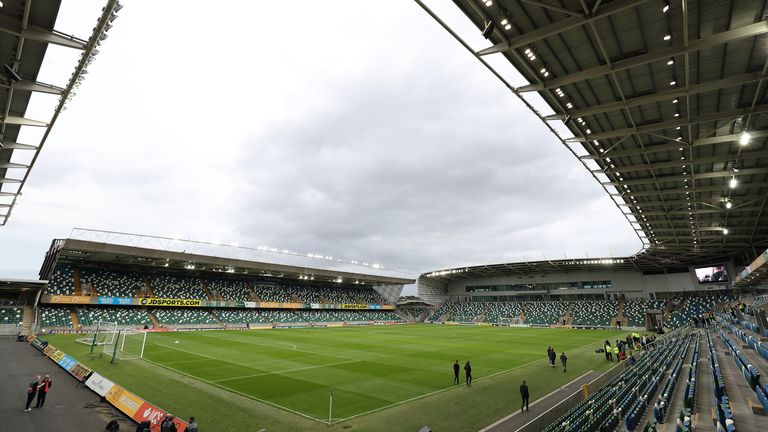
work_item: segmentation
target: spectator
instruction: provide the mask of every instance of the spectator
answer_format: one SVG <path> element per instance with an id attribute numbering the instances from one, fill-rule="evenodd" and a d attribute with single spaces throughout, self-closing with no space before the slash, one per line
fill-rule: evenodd
<path id="1" fill-rule="evenodd" d="M 161 425 L 161 432 L 177 432 L 177 428 L 174 422 L 173 423 L 174 417 L 174 416 L 170 415 L 166 415 L 166 416 Z"/>
<path id="2" fill-rule="evenodd" d="M 563 368 L 564 374 L 566 371 L 567 357 L 565 353 L 563 352 L 562 351 L 560 358 Z"/>
<path id="3" fill-rule="evenodd" d="M 185 432 L 198 432 L 198 426 L 195 420 L 195 417 L 190 417 L 187 428 L 186 427 Z"/>
<path id="4" fill-rule="evenodd" d="M 107 425 L 105 429 L 105 432 L 118 432 L 120 428 L 120 426 L 117 420 L 113 419 Z"/>
<path id="5" fill-rule="evenodd" d="M 37 393 L 37 389 L 40 382 L 40 377 L 38 374 L 28 386 L 27 393 L 27 400 L 26 405 L 24 411 L 27 412 L 31 411 L 30 407 L 31 403 L 34 399 Z"/>
<path id="6" fill-rule="evenodd" d="M 523 383 L 520 387 L 520 392 L 522 401 L 521 408 L 521 412 L 523 412 L 523 408 L 525 408 L 525 411 L 529 411 L 528 405 L 529 401 L 529 391 L 528 386 L 527 386 L 525 381 L 523 381 Z"/>
<path id="7" fill-rule="evenodd" d="M 42 408 L 45 402 L 46 397 L 49 390 L 52 385 L 52 381 L 49 375 L 46 374 L 42 382 L 38 385 L 37 390 L 37 399 L 36 408 Z"/>
<path id="8" fill-rule="evenodd" d="M 151 432 L 151 422 L 147 420 L 146 420 L 142 422 L 137 426 L 136 432 Z"/>

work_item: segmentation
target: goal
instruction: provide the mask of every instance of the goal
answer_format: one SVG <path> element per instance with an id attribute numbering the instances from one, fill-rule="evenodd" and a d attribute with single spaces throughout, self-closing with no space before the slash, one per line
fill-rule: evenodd
<path id="1" fill-rule="evenodd" d="M 117 323 L 102 321 L 97 321 L 95 330 L 91 332 L 86 333 L 75 341 L 91 346 L 90 352 L 93 354 L 95 347 L 104 345 L 110 343 L 114 343 L 113 339 L 117 333 L 118 324 Z"/>
<path id="2" fill-rule="evenodd" d="M 139 332 L 131 330 L 118 331 L 112 341 L 103 345 L 103 351 L 102 355 L 106 355 L 110 357 L 112 363 L 118 360 L 142 359 L 144 355 L 144 351 L 146 343 L 147 332 Z"/>

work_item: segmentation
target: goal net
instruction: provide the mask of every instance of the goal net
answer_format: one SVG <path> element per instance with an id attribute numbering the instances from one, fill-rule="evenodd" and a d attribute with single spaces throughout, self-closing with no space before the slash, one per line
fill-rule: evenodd
<path id="1" fill-rule="evenodd" d="M 111 342 L 103 345 L 103 354 L 111 357 L 111 362 L 118 360 L 122 360 L 139 359 L 143 358 L 146 341 L 147 332 L 140 332 L 129 330 L 117 331 L 117 333 Z"/>
<path id="2" fill-rule="evenodd" d="M 92 354 L 95 346 L 102 346 L 108 343 L 113 343 L 113 339 L 117 333 L 117 323 L 99 321 L 95 323 L 97 327 L 93 331 L 86 333 L 75 341 L 91 346 L 91 352 Z"/>

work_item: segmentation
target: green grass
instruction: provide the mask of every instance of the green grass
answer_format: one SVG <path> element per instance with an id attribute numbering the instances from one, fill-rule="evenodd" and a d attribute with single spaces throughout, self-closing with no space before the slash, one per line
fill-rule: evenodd
<path id="1" fill-rule="evenodd" d="M 519 398 L 517 387 L 523 379 L 528 381 L 533 401 L 589 370 L 604 370 L 611 366 L 601 355 L 593 353 L 605 338 L 615 339 L 621 332 L 609 331 L 429 325 L 172 333 L 152 333 L 148 335 L 144 361 L 130 360 L 111 365 L 106 358 L 89 359 L 87 346 L 76 343 L 72 335 L 57 335 L 46 338 L 54 345 L 118 383 L 154 403 L 180 416 L 195 415 L 207 429 L 225 432 L 265 428 L 270 432 L 287 430 L 354 431 L 416 430 L 424 424 L 441 431 L 477 430 L 516 410 Z M 452 385 L 452 362 L 471 360 L 476 384 L 471 388 Z M 569 373 L 549 368 L 544 361 L 547 345 L 569 354 Z M 328 420 L 329 388 L 334 388 L 332 425 L 320 423 Z"/>

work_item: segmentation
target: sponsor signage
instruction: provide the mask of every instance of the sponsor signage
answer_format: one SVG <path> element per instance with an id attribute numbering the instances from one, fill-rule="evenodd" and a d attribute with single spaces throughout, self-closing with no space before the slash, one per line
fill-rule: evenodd
<path id="1" fill-rule="evenodd" d="M 53 346 L 49 345 L 46 345 L 43 350 L 43 354 L 48 357 L 51 357 L 52 354 L 58 350 Z"/>
<path id="2" fill-rule="evenodd" d="M 73 366 L 68 372 L 77 379 L 82 382 L 92 371 L 88 368 L 78 363 Z"/>
<path id="3" fill-rule="evenodd" d="M 103 297 L 99 296 L 97 302 L 98 304 L 117 305 L 134 305 L 134 298 L 116 297 Z"/>
<path id="4" fill-rule="evenodd" d="M 103 397 L 110 391 L 115 384 L 111 381 L 102 376 L 96 372 L 93 372 L 89 378 L 85 382 L 86 386 L 95 392 L 99 395 Z"/>
<path id="5" fill-rule="evenodd" d="M 55 351 L 55 352 L 50 355 L 50 357 L 54 362 L 59 363 L 59 361 L 63 359 L 65 355 L 64 353 L 58 350 Z"/>
<path id="6" fill-rule="evenodd" d="M 121 411 L 131 417 L 132 417 L 144 403 L 142 399 L 118 385 L 114 385 L 106 394 L 106 399 Z"/>
<path id="7" fill-rule="evenodd" d="M 145 401 L 132 417 L 138 424 L 144 421 L 150 421 L 152 432 L 160 432 L 161 424 L 167 413 L 167 412 Z M 174 423 L 176 424 L 177 430 L 182 431 L 186 430 L 187 423 L 174 417 Z"/>
<path id="8" fill-rule="evenodd" d="M 304 303 L 292 303 L 270 302 L 262 302 L 259 304 L 261 308 L 284 309 L 300 309 L 304 307 Z"/>
<path id="9" fill-rule="evenodd" d="M 55 295 L 51 296 L 43 296 L 42 302 L 51 303 L 74 304 L 87 304 L 91 303 L 97 299 L 91 296 L 73 296 Z"/>
<path id="10" fill-rule="evenodd" d="M 73 367 L 77 365 L 77 363 L 74 359 L 69 356 L 62 353 L 63 357 L 59 360 L 57 362 L 62 368 L 68 371 L 70 371 Z M 57 353 L 59 352 L 61 351 L 57 351 Z"/>
<path id="11" fill-rule="evenodd" d="M 368 309 L 368 304 L 339 304 L 339 308 L 342 309 Z"/>
<path id="12" fill-rule="evenodd" d="M 144 306 L 171 306 L 194 307 L 198 307 L 202 306 L 203 301 L 198 299 L 180 299 L 158 298 L 139 298 L 139 305 Z"/>

